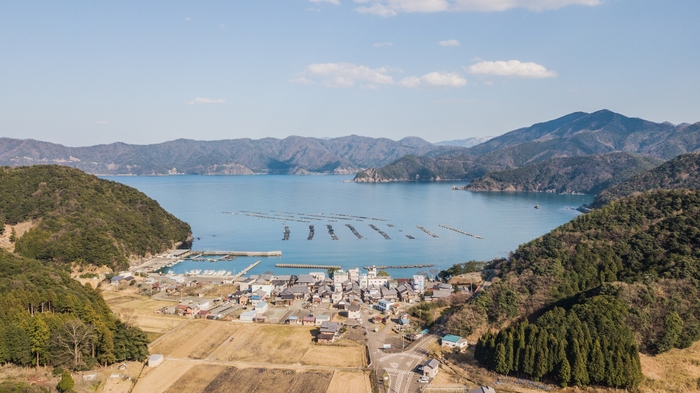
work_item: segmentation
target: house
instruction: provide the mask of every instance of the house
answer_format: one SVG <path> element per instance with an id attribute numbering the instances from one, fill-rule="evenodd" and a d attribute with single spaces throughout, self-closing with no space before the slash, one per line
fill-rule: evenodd
<path id="1" fill-rule="evenodd" d="M 268 281 L 266 281 L 262 279 L 258 279 L 257 281 L 253 283 L 250 287 L 252 293 L 257 293 L 255 292 L 261 291 L 265 293 L 268 297 L 270 295 L 273 289 L 273 285 Z"/>
<path id="2" fill-rule="evenodd" d="M 310 272 L 309 274 L 313 280 L 318 281 L 324 281 L 326 277 L 326 274 L 323 272 Z"/>
<path id="3" fill-rule="evenodd" d="M 286 321 L 286 323 L 295 325 L 300 323 L 298 316 L 291 315 Z"/>
<path id="4" fill-rule="evenodd" d="M 329 344 L 333 343 L 335 339 L 340 333 L 342 326 L 343 325 L 337 322 L 324 321 L 320 326 L 319 333 L 317 336 L 317 342 L 322 343 Z"/>
<path id="5" fill-rule="evenodd" d="M 241 321 L 248 322 L 253 322 L 253 318 L 257 315 L 256 311 L 252 310 L 248 311 L 246 311 L 240 314 L 239 318 Z"/>
<path id="6" fill-rule="evenodd" d="M 341 269 L 342 270 L 338 270 L 333 273 L 333 282 L 336 286 L 337 285 L 341 284 L 349 279 L 349 273 L 345 271 Z"/>
<path id="7" fill-rule="evenodd" d="M 175 314 L 187 316 L 192 315 L 193 311 L 193 308 L 188 305 L 182 304 L 178 304 L 175 308 Z"/>
<path id="8" fill-rule="evenodd" d="M 331 299 L 332 303 L 336 303 L 340 302 L 343 298 L 343 293 L 340 288 L 336 288 L 338 289 L 331 294 Z"/>
<path id="9" fill-rule="evenodd" d="M 382 299 L 380 299 L 375 307 L 383 313 L 387 313 L 391 311 L 392 307 L 394 306 L 394 302 L 388 300 Z"/>
<path id="10" fill-rule="evenodd" d="M 261 289 L 259 289 L 254 292 L 251 293 L 250 298 L 250 303 L 255 306 L 259 303 L 264 301 L 268 298 L 268 294 L 264 291 Z"/>
<path id="11" fill-rule="evenodd" d="M 195 316 L 195 318 L 206 318 L 210 313 L 209 311 L 205 310 L 199 310 Z"/>
<path id="12" fill-rule="evenodd" d="M 303 285 L 308 287 L 306 288 L 309 288 L 313 286 L 317 281 L 312 275 L 308 274 L 300 274 L 297 280 L 295 285 Z"/>
<path id="13" fill-rule="evenodd" d="M 346 306 L 347 314 L 347 318 L 359 319 L 361 314 L 360 313 L 361 307 L 358 305 L 352 304 Z"/>
<path id="14" fill-rule="evenodd" d="M 453 294 L 451 290 L 439 289 L 435 289 L 434 291 L 433 289 L 432 300 L 434 301 L 440 299 L 444 299 L 449 297 Z"/>
<path id="15" fill-rule="evenodd" d="M 307 300 L 310 294 L 309 289 L 306 285 L 295 285 L 284 289 L 281 294 L 281 297 L 285 298 L 285 295 L 291 295 L 295 298 L 293 299 Z"/>
<path id="16" fill-rule="evenodd" d="M 250 278 L 239 282 L 239 290 L 244 291 L 250 291 L 251 286 L 257 281 L 251 278 Z"/>
<path id="17" fill-rule="evenodd" d="M 465 348 L 468 344 L 467 340 L 460 336 L 452 335 L 447 334 L 441 338 L 441 344 L 443 347 L 456 348 Z"/>
<path id="18" fill-rule="evenodd" d="M 326 314 L 322 314 L 317 316 L 316 315 L 315 326 L 320 326 L 325 322 L 330 322 L 331 318 L 331 316 Z"/>
<path id="19" fill-rule="evenodd" d="M 316 317 L 313 315 L 308 315 L 302 319 L 302 325 L 307 326 L 315 326 Z"/>
<path id="20" fill-rule="evenodd" d="M 263 315 L 257 314 L 259 315 L 254 316 L 252 320 L 255 323 L 262 323 L 266 322 L 267 317 Z"/>
<path id="21" fill-rule="evenodd" d="M 114 285 L 117 284 L 118 284 L 122 281 L 124 277 L 120 275 L 115 275 L 117 276 L 113 276 L 110 280 L 110 283 Z"/>
<path id="22" fill-rule="evenodd" d="M 398 301 L 398 297 L 396 289 L 387 288 L 385 287 L 381 287 L 381 293 L 382 299 L 387 300 L 394 302 Z"/>
<path id="23" fill-rule="evenodd" d="M 318 334 L 316 338 L 318 343 L 325 344 L 332 344 L 334 341 L 336 336 L 332 333 L 324 333 L 322 332 Z"/>
<path id="24" fill-rule="evenodd" d="M 260 302 L 255 306 L 255 310 L 258 315 L 264 314 L 268 309 L 268 303 L 266 302 Z"/>
<path id="25" fill-rule="evenodd" d="M 164 360 L 164 356 L 161 354 L 153 354 L 149 356 L 148 361 L 148 367 L 156 367 L 161 364 Z"/>
<path id="26" fill-rule="evenodd" d="M 429 360 L 422 366 L 422 372 L 424 376 L 431 378 L 435 378 L 438 373 L 439 369 L 439 361 L 434 358 Z"/>
<path id="27" fill-rule="evenodd" d="M 250 295 L 248 292 L 244 291 L 239 291 L 232 293 L 234 294 L 229 295 L 229 297 L 234 303 L 244 305 L 248 304 Z"/>
<path id="28" fill-rule="evenodd" d="M 471 390 L 467 393 L 496 393 L 496 390 L 488 386 L 481 386 L 481 387 L 474 389 Z"/>
<path id="29" fill-rule="evenodd" d="M 402 325 L 409 325 L 410 323 L 409 315 L 405 313 L 404 313 L 399 316 L 399 323 Z"/>

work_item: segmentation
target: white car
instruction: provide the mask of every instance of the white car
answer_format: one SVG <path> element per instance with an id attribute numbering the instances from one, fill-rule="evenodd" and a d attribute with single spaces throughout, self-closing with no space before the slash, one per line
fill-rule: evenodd
<path id="1" fill-rule="evenodd" d="M 428 377 L 422 376 L 424 377 L 419 378 L 418 381 L 420 383 L 429 383 L 429 381 Z"/>

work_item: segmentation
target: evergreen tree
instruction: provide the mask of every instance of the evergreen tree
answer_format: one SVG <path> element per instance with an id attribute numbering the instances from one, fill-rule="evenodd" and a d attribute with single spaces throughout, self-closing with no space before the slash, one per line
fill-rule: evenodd
<path id="1" fill-rule="evenodd" d="M 507 363 L 507 357 L 505 345 L 502 342 L 498 344 L 497 343 L 495 355 L 495 361 L 494 359 L 495 365 L 494 370 L 501 374 L 508 374 L 509 370 Z"/>
<path id="2" fill-rule="evenodd" d="M 574 384 L 580 386 L 585 386 L 590 382 L 589 377 L 586 366 L 586 362 L 579 345 L 578 340 L 574 339 L 572 343 L 572 351 L 573 365 L 571 379 Z"/>
<path id="3" fill-rule="evenodd" d="M 605 359 L 601 347 L 600 342 L 597 338 L 593 344 L 592 350 L 591 350 L 588 364 L 588 368 L 589 376 L 592 381 L 597 383 L 601 383 L 604 381 L 605 373 Z"/>
<path id="4" fill-rule="evenodd" d="M 569 362 L 565 356 L 560 363 L 558 367 L 557 378 L 559 380 L 562 387 L 566 387 L 571 379 L 571 368 Z"/>
<path id="5" fill-rule="evenodd" d="M 56 387 L 58 391 L 63 393 L 71 391 L 74 386 L 74 381 L 71 375 L 68 371 L 63 371 L 62 377 Z"/>
<path id="6" fill-rule="evenodd" d="M 665 352 L 673 348 L 678 342 L 683 329 L 683 320 L 676 311 L 670 311 L 664 319 L 664 331 L 657 348 L 657 352 L 660 353 Z"/>
<path id="7" fill-rule="evenodd" d="M 44 359 L 44 364 L 46 364 L 46 360 L 48 356 L 48 351 L 51 335 L 51 331 L 40 314 L 31 319 L 30 330 L 31 350 L 36 356 L 35 364 L 39 367 L 41 359 Z"/>

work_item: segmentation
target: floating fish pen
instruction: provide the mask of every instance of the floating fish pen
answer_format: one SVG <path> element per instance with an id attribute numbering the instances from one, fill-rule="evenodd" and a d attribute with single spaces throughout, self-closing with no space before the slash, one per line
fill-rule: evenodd
<path id="1" fill-rule="evenodd" d="M 355 228 L 350 224 L 345 224 L 352 232 L 358 239 L 363 239 L 363 238 Z"/>
<path id="2" fill-rule="evenodd" d="M 394 228 L 395 226 L 392 224 L 387 224 L 388 227 Z"/>
<path id="3" fill-rule="evenodd" d="M 365 266 L 364 268 L 365 270 L 376 269 L 400 269 L 421 268 L 432 267 L 435 265 L 431 264 L 412 264 L 410 265 L 381 265 Z"/>
<path id="4" fill-rule="evenodd" d="M 328 232 L 332 239 L 333 240 L 338 240 L 338 238 L 336 234 L 335 236 L 334 230 L 332 226 L 333 225 L 328 224 L 327 226 Z"/>
<path id="5" fill-rule="evenodd" d="M 313 239 L 315 232 L 314 225 L 309 225 L 309 232 L 310 230 L 307 240 L 313 240 Z"/>
<path id="6" fill-rule="evenodd" d="M 285 226 L 284 228 L 283 241 L 289 240 L 290 234 L 290 230 L 288 226 Z"/>
<path id="7" fill-rule="evenodd" d="M 373 224 L 369 224 L 370 227 L 382 235 L 386 240 L 390 240 L 391 239 L 388 234 L 387 234 L 380 229 L 374 225 Z"/>
<path id="8" fill-rule="evenodd" d="M 417 228 L 421 230 L 427 234 L 435 238 L 436 238 L 440 237 L 434 233 L 433 233 L 422 226 L 418 225 L 417 224 Z"/>
<path id="9" fill-rule="evenodd" d="M 304 264 L 275 264 L 275 267 L 282 268 L 293 268 L 316 269 L 341 269 L 341 266 L 337 265 L 326 265 Z"/>
<path id="10" fill-rule="evenodd" d="M 416 238 L 411 235 L 406 235 L 407 238 L 413 240 Z"/>
<path id="11" fill-rule="evenodd" d="M 473 237 L 479 239 L 483 239 L 483 237 L 473 234 L 460 230 L 447 226 L 440 224 L 439 226 L 465 235 Z"/>

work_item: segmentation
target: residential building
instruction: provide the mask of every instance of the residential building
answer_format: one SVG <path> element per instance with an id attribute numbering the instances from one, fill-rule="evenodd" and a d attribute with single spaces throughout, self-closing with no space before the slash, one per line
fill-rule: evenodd
<path id="1" fill-rule="evenodd" d="M 429 360 L 425 363 L 424 364 L 422 368 L 423 375 L 430 378 L 435 378 L 438 373 L 439 369 L 439 361 L 433 358 Z"/>
<path id="2" fill-rule="evenodd" d="M 441 338 L 441 344 L 443 347 L 456 348 L 461 348 L 459 349 L 465 348 L 468 344 L 467 340 L 461 337 L 462 336 L 450 335 L 448 334 Z"/>

